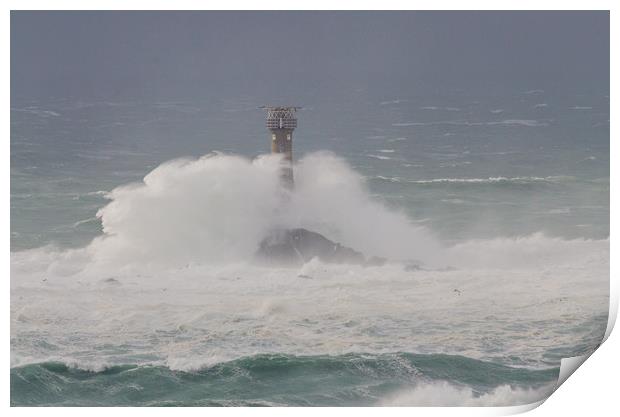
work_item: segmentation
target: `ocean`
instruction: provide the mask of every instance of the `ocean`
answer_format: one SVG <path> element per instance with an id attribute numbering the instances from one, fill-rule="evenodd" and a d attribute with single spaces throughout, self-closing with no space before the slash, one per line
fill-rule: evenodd
<path id="1" fill-rule="evenodd" d="M 536 89 L 473 94 L 459 91 L 380 97 L 358 88 L 336 97 L 307 97 L 303 105 L 294 137 L 295 189 L 289 193 L 278 187 L 278 158 L 267 154 L 269 143 L 262 106 L 262 97 L 242 96 L 225 99 L 141 101 L 68 99 L 12 100 L 11 111 L 11 406 L 212 406 L 521 405 L 543 400 L 555 389 L 561 359 L 591 352 L 600 344 L 607 326 L 609 291 L 609 97 L 602 94 L 555 94 Z M 275 227 L 305 227 L 365 254 L 389 259 L 382 267 L 322 263 L 315 259 L 299 267 L 269 267 L 255 263 L 253 256 L 263 236 Z"/>

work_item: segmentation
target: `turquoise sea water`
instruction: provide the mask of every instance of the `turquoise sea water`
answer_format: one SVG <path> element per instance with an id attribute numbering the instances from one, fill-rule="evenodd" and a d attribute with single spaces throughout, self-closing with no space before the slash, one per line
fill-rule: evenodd
<path id="1" fill-rule="evenodd" d="M 12 102 L 11 116 L 11 405 L 218 405 L 515 405 L 538 401 L 553 391 L 561 358 L 591 352 L 601 341 L 607 321 L 609 248 L 609 98 L 599 94 L 555 96 L 534 90 L 494 96 L 457 93 L 432 96 L 372 98 L 360 90 L 327 102 L 304 103 L 295 137 L 297 190 L 284 214 L 270 196 L 270 162 L 252 159 L 269 148 L 258 97 L 239 97 L 221 101 L 104 101 L 56 100 Z M 264 268 L 253 265 L 250 257 L 264 228 L 280 223 L 311 228 L 358 250 L 391 259 L 384 267 L 331 266 L 312 261 L 300 268 Z M 178 157 L 189 157 L 185 162 L 165 163 Z M 198 160 L 214 150 L 223 153 Z"/>
<path id="2" fill-rule="evenodd" d="M 313 356 L 259 355 L 222 363 L 206 369 L 191 372 L 171 370 L 162 366 L 132 365 L 115 366 L 98 372 L 81 370 L 59 363 L 44 363 L 23 366 L 11 369 L 12 405 L 73 406 L 276 406 L 349 406 L 380 405 L 405 387 L 413 391 L 417 387 L 447 380 L 454 382 L 455 390 L 467 388 L 472 389 L 471 400 L 478 398 L 503 386 L 509 386 L 510 390 L 529 389 L 532 400 L 541 393 L 549 393 L 550 387 L 557 379 L 559 369 L 529 370 L 509 367 L 458 356 L 395 353 L 382 355 L 351 354 L 339 356 Z"/>

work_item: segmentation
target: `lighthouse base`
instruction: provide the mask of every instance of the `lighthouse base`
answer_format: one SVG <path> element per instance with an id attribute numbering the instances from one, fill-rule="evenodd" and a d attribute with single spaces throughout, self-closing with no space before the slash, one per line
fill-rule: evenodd
<path id="1" fill-rule="evenodd" d="M 353 264 L 368 266 L 385 264 L 386 259 L 377 257 L 367 258 L 361 253 L 330 240 L 318 233 L 301 228 L 277 230 L 273 232 L 260 243 L 256 256 L 259 262 L 266 264 L 293 266 L 300 266 L 314 258 L 326 263 Z"/>

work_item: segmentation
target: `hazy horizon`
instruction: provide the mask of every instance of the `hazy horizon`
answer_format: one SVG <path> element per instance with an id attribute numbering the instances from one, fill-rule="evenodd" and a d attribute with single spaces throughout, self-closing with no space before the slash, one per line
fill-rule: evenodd
<path id="1" fill-rule="evenodd" d="M 80 98 L 136 99 L 191 98 L 215 99 L 235 95 L 251 95 L 266 100 L 311 100 L 319 96 L 324 99 L 337 92 L 363 90 L 372 98 L 394 93 L 417 94 L 438 94 L 457 91 L 503 91 L 541 89 L 555 93 L 603 93 L 609 90 L 609 11 L 522 11 L 461 11 L 335 12 L 305 11 L 12 11 L 11 17 L 11 99 Z"/>

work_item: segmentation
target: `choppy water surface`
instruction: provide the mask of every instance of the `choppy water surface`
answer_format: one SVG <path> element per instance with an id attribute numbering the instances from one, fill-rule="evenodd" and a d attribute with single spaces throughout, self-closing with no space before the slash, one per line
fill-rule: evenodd
<path id="1" fill-rule="evenodd" d="M 609 104 L 606 96 L 553 96 L 534 90 L 497 97 L 448 96 L 367 98 L 359 91 L 340 101 L 307 106 L 300 114 L 295 140 L 296 191 L 283 199 L 277 183 L 277 160 L 260 155 L 269 145 L 256 98 L 236 98 L 220 102 L 83 102 L 67 100 L 11 103 L 11 400 L 13 405 L 510 405 L 539 401 L 553 390 L 561 358 L 589 352 L 601 341 L 607 322 L 609 262 Z M 252 264 L 252 255 L 264 233 L 276 226 L 307 227 L 370 255 L 386 256 L 391 261 L 380 267 L 325 265 L 313 260 L 300 268 L 267 268 Z"/>

